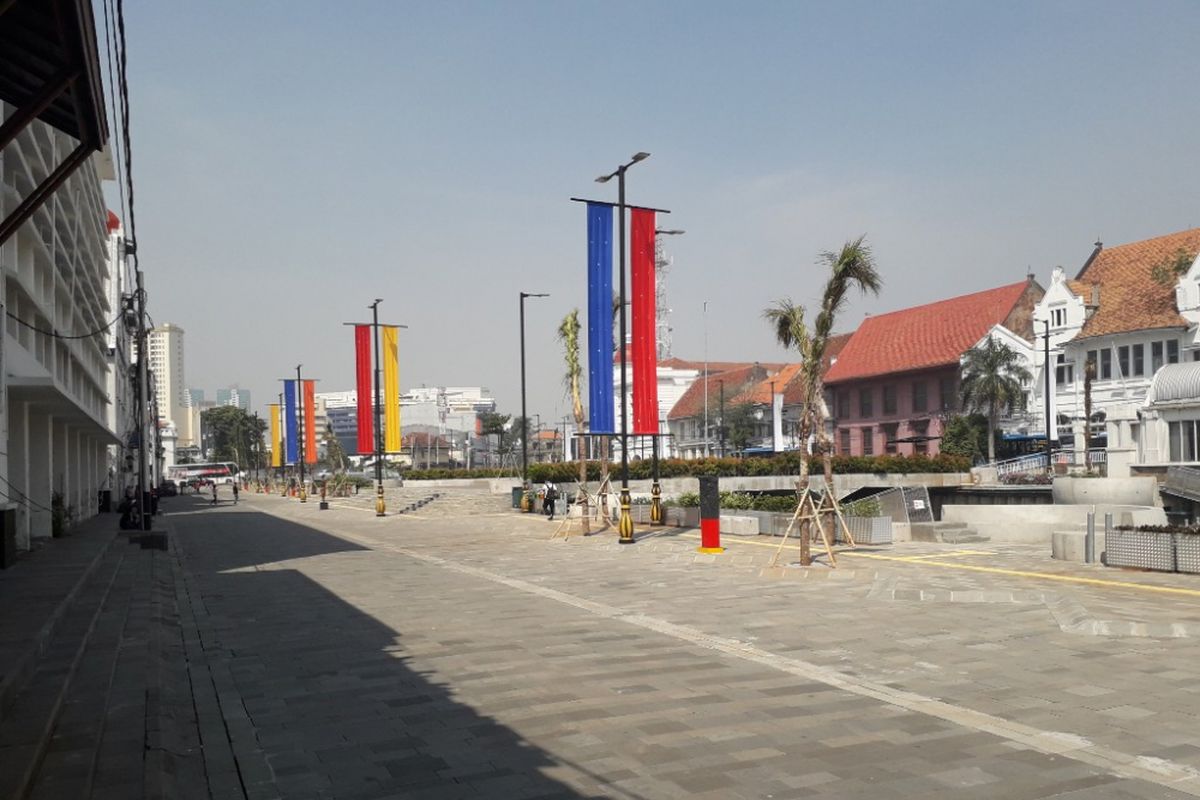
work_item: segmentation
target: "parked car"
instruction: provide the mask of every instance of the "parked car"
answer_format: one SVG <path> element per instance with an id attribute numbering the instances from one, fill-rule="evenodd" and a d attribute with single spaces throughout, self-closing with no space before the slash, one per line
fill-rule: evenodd
<path id="1" fill-rule="evenodd" d="M 159 495 L 165 497 L 178 495 L 178 485 L 174 480 L 168 479 L 163 481 L 162 481 L 159 487 Z"/>

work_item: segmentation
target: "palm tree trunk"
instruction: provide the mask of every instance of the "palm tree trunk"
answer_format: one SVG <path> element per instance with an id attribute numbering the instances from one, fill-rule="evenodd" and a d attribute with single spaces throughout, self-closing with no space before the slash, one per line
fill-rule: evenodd
<path id="1" fill-rule="evenodd" d="M 995 464 L 995 439 L 994 435 L 995 421 L 994 422 L 995 413 L 994 411 L 988 415 L 988 427 L 987 431 L 988 441 L 988 458 L 989 464 Z"/>
<path id="2" fill-rule="evenodd" d="M 581 431 L 578 436 L 578 456 L 580 475 L 577 497 L 577 503 L 580 507 L 581 513 L 581 530 L 583 534 L 589 534 L 589 509 L 588 494 L 586 489 L 587 475 L 587 461 L 585 449 L 586 437 Z"/>

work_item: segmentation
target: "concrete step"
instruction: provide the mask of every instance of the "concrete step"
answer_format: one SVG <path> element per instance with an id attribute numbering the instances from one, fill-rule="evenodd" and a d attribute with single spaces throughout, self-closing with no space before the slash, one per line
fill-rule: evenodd
<path id="1" fill-rule="evenodd" d="M 991 541 L 988 537 L 981 536 L 964 522 L 933 522 L 931 523 L 912 523 L 911 528 L 912 541 L 960 544 L 973 543 Z"/>

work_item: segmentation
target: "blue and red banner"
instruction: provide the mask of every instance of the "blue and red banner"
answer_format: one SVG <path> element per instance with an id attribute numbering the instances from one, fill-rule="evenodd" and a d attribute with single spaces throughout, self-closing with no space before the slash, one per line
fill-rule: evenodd
<path id="1" fill-rule="evenodd" d="M 295 380 L 284 380 L 284 401 L 285 443 L 286 463 L 293 464 L 298 463 L 297 406 L 297 389 Z"/>
<path id="2" fill-rule="evenodd" d="M 652 435 L 659 433 L 657 381 L 655 239 L 655 211 L 644 209 L 632 209 L 631 214 L 630 250 L 631 254 L 631 337 L 633 434 Z"/>
<path id="3" fill-rule="evenodd" d="M 613 230 L 613 207 L 606 204 L 587 203 L 588 260 L 588 385 L 590 428 L 591 433 L 615 433 L 615 420 L 613 349 L 613 271 L 612 262 Z"/>

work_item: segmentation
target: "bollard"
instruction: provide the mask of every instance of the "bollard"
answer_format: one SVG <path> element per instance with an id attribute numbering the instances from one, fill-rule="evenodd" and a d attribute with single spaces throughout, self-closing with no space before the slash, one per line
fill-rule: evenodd
<path id="1" fill-rule="evenodd" d="M 701 544 L 697 551 L 704 553 L 720 553 L 725 550 L 720 544 L 719 480 L 717 476 L 701 476 L 699 480 L 700 494 Z"/>
<path id="2" fill-rule="evenodd" d="M 1094 562 L 1095 542 L 1095 510 L 1087 512 L 1087 525 L 1085 537 L 1085 546 L 1084 561 L 1089 564 Z"/>
<path id="3" fill-rule="evenodd" d="M 1104 529 L 1106 540 L 1105 546 L 1107 546 L 1107 540 L 1113 528 L 1113 513 L 1108 511 L 1105 515 L 1104 524 Z M 1101 563 L 1095 551 L 1095 543 L 1093 540 L 1093 546 L 1092 559 L 1094 563 Z"/>

